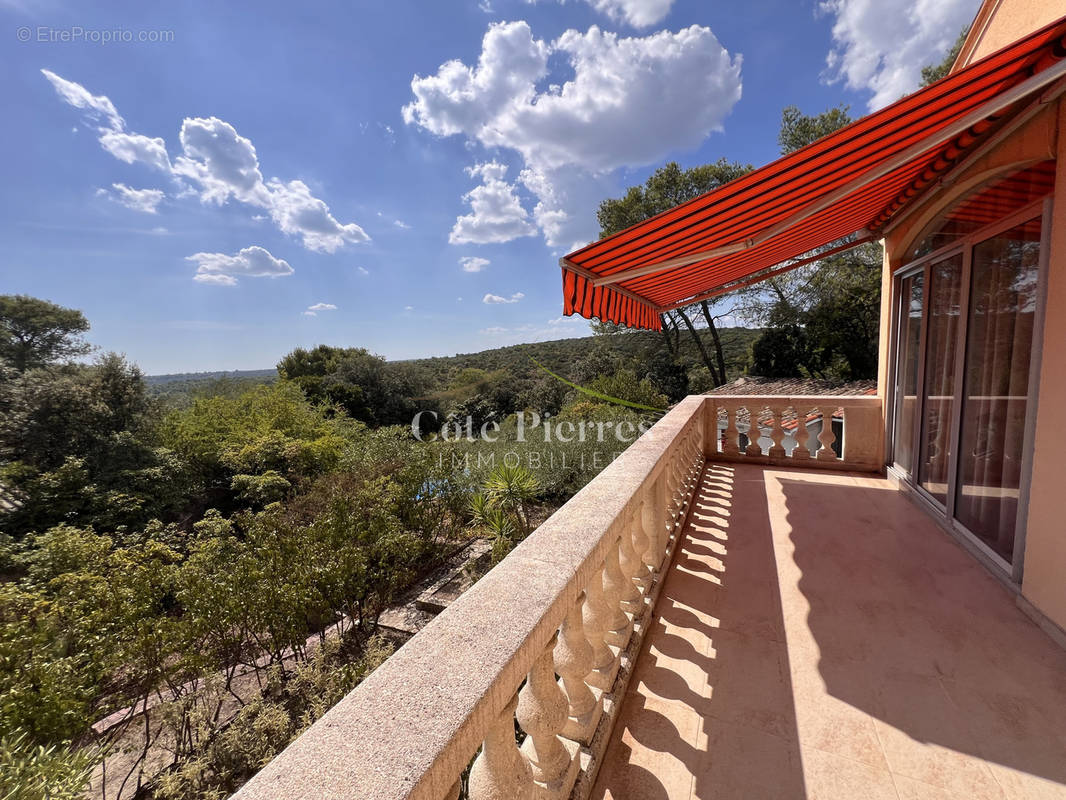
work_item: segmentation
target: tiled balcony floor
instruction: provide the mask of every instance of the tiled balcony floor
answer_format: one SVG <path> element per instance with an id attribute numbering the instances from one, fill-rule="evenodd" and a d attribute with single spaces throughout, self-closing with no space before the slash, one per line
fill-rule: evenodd
<path id="1" fill-rule="evenodd" d="M 936 800 L 951 798 L 1066 798 L 1066 654 L 1017 608 L 1011 595 L 965 551 L 884 478 L 743 465 L 709 466 L 681 545 L 670 570 L 592 797 L 618 800 L 705 799 Z"/>

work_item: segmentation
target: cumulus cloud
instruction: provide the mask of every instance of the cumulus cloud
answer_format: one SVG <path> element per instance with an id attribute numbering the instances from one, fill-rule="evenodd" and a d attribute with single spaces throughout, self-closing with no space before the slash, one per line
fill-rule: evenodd
<path id="1" fill-rule="evenodd" d="M 518 292 L 508 297 L 504 297 L 489 293 L 484 296 L 482 302 L 486 304 L 512 304 L 517 303 L 524 298 L 524 293 Z"/>
<path id="2" fill-rule="evenodd" d="M 394 226 L 402 230 L 407 230 L 411 228 L 411 226 L 402 220 L 396 219 L 393 223 Z"/>
<path id="3" fill-rule="evenodd" d="M 122 183 L 113 183 L 111 192 L 105 189 L 98 189 L 97 194 L 101 196 L 105 196 L 133 210 L 155 214 L 159 205 L 165 197 L 165 193 L 161 190 L 155 189 L 134 189 Z"/>
<path id="4" fill-rule="evenodd" d="M 454 59 L 441 65 L 436 74 L 412 78 L 413 100 L 402 109 L 405 121 L 440 136 L 460 135 L 487 148 L 505 148 L 515 151 L 523 161 L 522 183 L 536 195 L 541 208 L 535 218 L 551 245 L 562 243 L 572 232 L 567 222 L 576 209 L 573 186 L 623 167 L 651 164 L 673 151 L 695 149 L 713 131 L 718 129 L 741 95 L 741 56 L 731 56 L 707 27 L 695 25 L 676 32 L 663 31 L 642 37 L 625 38 L 593 26 L 583 33 L 570 29 L 551 43 L 536 39 L 526 21 L 491 24 L 483 38 L 481 54 L 475 67 Z M 549 74 L 548 57 L 565 58 L 573 75 L 564 84 L 537 88 Z M 586 238 L 594 234 L 594 220 L 590 213 L 582 227 Z M 558 186 L 562 175 L 570 176 L 568 192 Z"/>
<path id="5" fill-rule="evenodd" d="M 820 11 L 836 16 L 832 31 L 835 47 L 828 53 L 826 78 L 830 81 L 843 80 L 848 88 L 873 93 L 868 103 L 869 111 L 877 110 L 919 87 L 921 66 L 940 62 L 962 29 L 970 23 L 979 3 L 974 0 L 825 0 L 819 4 Z"/>
<path id="6" fill-rule="evenodd" d="M 536 234 L 536 229 L 529 220 L 529 214 L 522 206 L 514 185 L 504 180 L 507 170 L 505 165 L 492 161 L 467 168 L 467 173 L 472 177 L 480 176 L 482 183 L 462 197 L 471 206 L 471 213 L 458 217 L 449 236 L 450 244 L 479 244 L 505 242 L 521 237 Z"/>
<path id="7" fill-rule="evenodd" d="M 294 270 L 285 260 L 276 258 L 267 250 L 258 246 L 253 246 L 242 249 L 234 255 L 200 252 L 185 258 L 197 264 L 197 270 L 193 280 L 204 283 L 231 286 L 236 285 L 239 277 L 278 277 L 292 274 Z"/>
<path id="8" fill-rule="evenodd" d="M 479 272 L 485 269 L 491 263 L 488 259 L 480 257 L 465 256 L 458 259 L 463 271 L 473 273 Z"/>
<path id="9" fill-rule="evenodd" d="M 184 119 L 179 135 L 181 153 L 171 161 L 164 140 L 129 131 L 109 98 L 93 95 L 81 85 L 64 79 L 47 70 L 42 70 L 61 98 L 73 107 L 83 110 L 90 119 L 103 124 L 98 129 L 100 145 L 114 157 L 128 164 L 141 163 L 174 177 L 181 188 L 176 197 L 198 196 L 204 204 L 222 205 L 233 199 L 264 211 L 283 233 L 296 237 L 310 250 L 332 253 L 346 244 L 369 241 L 369 237 L 358 224 L 338 222 L 324 201 L 314 196 L 306 184 L 299 180 L 264 179 L 254 145 L 230 124 L 215 117 Z"/>
<path id="10" fill-rule="evenodd" d="M 321 302 L 313 305 L 309 306 L 307 310 L 312 312 L 337 310 L 338 307 L 334 304 Z"/>
<path id="11" fill-rule="evenodd" d="M 356 269 L 359 274 L 363 276 L 367 276 L 371 273 L 365 267 L 359 266 Z"/>

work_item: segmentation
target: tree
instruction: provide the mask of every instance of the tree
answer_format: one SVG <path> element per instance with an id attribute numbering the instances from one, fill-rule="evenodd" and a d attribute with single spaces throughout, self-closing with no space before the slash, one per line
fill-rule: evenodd
<path id="1" fill-rule="evenodd" d="M 783 156 L 795 151 L 850 123 L 849 106 L 843 104 L 816 115 L 806 115 L 796 106 L 788 106 L 783 109 L 781 126 L 778 137 L 780 151 Z"/>
<path id="2" fill-rule="evenodd" d="M 683 170 L 676 162 L 671 162 L 655 171 L 642 186 L 631 186 L 622 198 L 610 198 L 602 201 L 597 212 L 601 238 L 622 230 L 705 193 L 713 190 L 751 171 L 752 166 L 723 160 Z M 711 357 L 694 325 L 684 309 L 677 309 L 676 314 L 684 323 L 716 385 L 726 382 L 725 366 L 718 328 L 708 306 L 705 302 L 702 307 L 705 323 L 715 347 L 716 357 Z M 673 326 L 676 332 L 678 322 L 668 313 L 664 315 L 663 338 L 671 358 L 677 359 L 676 339 L 672 341 L 667 327 Z M 602 324 L 595 331 L 600 334 L 610 333 L 613 329 Z"/>
<path id="3" fill-rule="evenodd" d="M 962 30 L 952 46 L 939 64 L 924 66 L 921 71 L 922 81 L 921 86 L 925 87 L 947 76 L 958 57 L 969 31 L 969 27 Z"/>
<path id="4" fill-rule="evenodd" d="M 40 367 L 85 355 L 90 352 L 91 346 L 80 337 L 91 327 L 82 312 L 26 295 L 0 295 L 0 361 L 9 365 L 20 373 L 36 367 Z"/>

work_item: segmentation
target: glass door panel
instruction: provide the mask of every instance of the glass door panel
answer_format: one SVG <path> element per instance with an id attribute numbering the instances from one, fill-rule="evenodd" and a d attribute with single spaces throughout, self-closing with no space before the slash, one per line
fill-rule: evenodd
<path id="1" fill-rule="evenodd" d="M 910 475 L 914 468 L 913 459 L 914 427 L 917 417 L 921 330 L 924 300 L 923 293 L 924 275 L 919 273 L 903 279 L 900 286 L 902 302 L 899 330 L 896 403 L 894 431 L 894 462 L 899 469 Z"/>
<path id="2" fill-rule="evenodd" d="M 958 478 L 955 500 L 955 516 L 970 532 L 1008 562 L 1012 559 L 1020 488 L 1030 360 L 1037 300 L 1040 236 L 1040 219 L 1033 220 L 973 246 L 971 280 Z"/>
<path id="3" fill-rule="evenodd" d="M 952 423 L 955 400 L 955 360 L 958 344 L 959 326 L 962 318 L 961 299 L 961 280 L 963 257 L 961 253 L 932 264 L 930 270 L 930 283 L 927 302 L 929 306 L 926 341 L 926 352 L 918 477 L 919 484 L 934 498 L 946 506 L 951 457 Z"/>

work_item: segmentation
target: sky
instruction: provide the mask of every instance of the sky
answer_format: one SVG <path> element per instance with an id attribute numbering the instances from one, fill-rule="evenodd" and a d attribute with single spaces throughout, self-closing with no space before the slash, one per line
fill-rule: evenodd
<path id="1" fill-rule="evenodd" d="M 789 104 L 813 114 L 844 103 L 859 117 L 918 87 L 921 66 L 938 61 L 977 11 L 978 0 L 348 0 L 344 2 L 116 2 L 0 0 L 0 153 L 0 293 L 28 294 L 83 311 L 93 326 L 88 338 L 102 349 L 124 353 L 149 373 L 269 368 L 295 346 L 363 346 L 392 360 L 473 351 L 515 343 L 589 334 L 587 320 L 561 317 L 559 257 L 597 237 L 596 207 L 672 159 L 687 167 L 724 158 L 758 166 L 776 158 L 781 110 Z"/>

